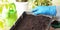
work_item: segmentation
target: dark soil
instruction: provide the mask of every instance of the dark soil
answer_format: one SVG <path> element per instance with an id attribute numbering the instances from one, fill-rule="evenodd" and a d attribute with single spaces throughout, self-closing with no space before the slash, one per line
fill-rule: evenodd
<path id="1" fill-rule="evenodd" d="M 46 30 L 47 27 L 50 21 L 50 18 L 45 16 L 36 16 L 30 15 L 26 15 L 18 24 L 14 29 L 15 30 Z"/>

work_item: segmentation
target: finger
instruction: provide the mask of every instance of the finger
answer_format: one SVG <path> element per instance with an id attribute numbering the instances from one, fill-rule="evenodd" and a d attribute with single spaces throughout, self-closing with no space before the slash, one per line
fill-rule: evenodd
<path id="1" fill-rule="evenodd" d="M 38 10 L 38 7 L 34 8 L 33 7 L 32 12 L 34 12 Z"/>
<path id="2" fill-rule="evenodd" d="M 56 10 L 56 6 L 50 6 L 50 15 L 55 16 L 56 16 L 57 11 Z"/>
<path id="3" fill-rule="evenodd" d="M 37 11 L 32 14 L 34 15 L 43 14 L 43 12 L 41 11 Z"/>

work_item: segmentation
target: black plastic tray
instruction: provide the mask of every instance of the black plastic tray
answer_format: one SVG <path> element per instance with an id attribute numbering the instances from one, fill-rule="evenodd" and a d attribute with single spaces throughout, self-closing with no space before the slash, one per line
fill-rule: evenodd
<path id="1" fill-rule="evenodd" d="M 15 24 L 16 25 L 12 25 L 14 26 L 9 30 L 22 30 L 20 29 L 16 29 L 24 18 L 27 16 L 26 12 L 25 11 L 17 21 Z M 52 19 L 49 19 L 49 23 L 50 21 Z M 49 18 L 49 17 L 48 16 L 48 18 Z"/>

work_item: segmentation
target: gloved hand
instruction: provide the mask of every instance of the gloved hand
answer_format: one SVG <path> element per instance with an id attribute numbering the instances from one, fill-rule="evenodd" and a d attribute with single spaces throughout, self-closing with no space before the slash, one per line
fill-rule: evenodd
<path id="1" fill-rule="evenodd" d="M 56 16 L 56 12 L 57 14 L 56 10 L 56 6 L 39 6 L 35 8 L 32 10 L 33 15 L 39 15 L 37 14 L 47 15 L 52 16 Z"/>

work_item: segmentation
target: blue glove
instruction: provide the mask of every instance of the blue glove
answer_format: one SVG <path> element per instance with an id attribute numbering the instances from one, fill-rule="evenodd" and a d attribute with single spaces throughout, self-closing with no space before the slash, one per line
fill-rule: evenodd
<path id="1" fill-rule="evenodd" d="M 41 14 L 44 15 L 55 16 L 56 16 L 56 6 L 39 6 L 35 8 L 32 10 L 32 13 L 35 15 Z"/>

